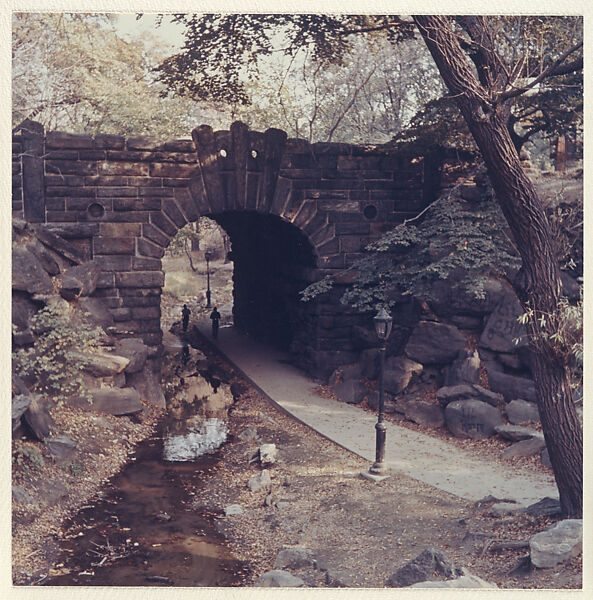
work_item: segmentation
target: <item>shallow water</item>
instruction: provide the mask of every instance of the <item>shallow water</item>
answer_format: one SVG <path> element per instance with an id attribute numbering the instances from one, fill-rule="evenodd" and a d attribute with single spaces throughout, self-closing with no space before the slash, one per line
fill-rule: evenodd
<path id="1" fill-rule="evenodd" d="M 208 480 L 215 475 L 221 454 L 214 449 L 226 440 L 227 429 L 219 409 L 215 418 L 206 401 L 193 402 L 186 399 L 177 411 L 171 411 L 156 436 L 138 445 L 134 460 L 109 482 L 104 497 L 92 505 L 81 510 L 67 525 L 67 538 L 61 542 L 61 556 L 56 562 L 65 573 L 50 578 L 43 583 L 50 586 L 88 585 L 93 586 L 239 586 L 248 572 L 248 566 L 233 557 L 222 538 L 213 527 L 213 519 L 225 517 L 221 514 L 204 514 L 192 508 L 192 489 L 208 485 Z"/>

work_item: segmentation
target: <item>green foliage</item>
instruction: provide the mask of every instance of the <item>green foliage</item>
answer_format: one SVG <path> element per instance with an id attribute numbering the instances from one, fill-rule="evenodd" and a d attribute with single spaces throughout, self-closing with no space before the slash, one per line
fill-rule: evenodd
<path id="1" fill-rule="evenodd" d="M 36 343 L 28 348 L 19 348 L 13 351 L 13 370 L 20 377 L 33 382 L 34 392 L 47 395 L 59 402 L 72 395 L 80 395 L 90 400 L 82 378 L 83 365 L 74 354 L 78 352 L 91 352 L 99 347 L 99 340 L 103 331 L 83 320 L 73 320 L 70 307 L 65 303 L 55 302 L 37 312 L 30 320 L 32 332 L 36 335 Z"/>
<path id="2" fill-rule="evenodd" d="M 45 463 L 44 459 L 40 451 L 34 446 L 25 442 L 19 441 L 15 441 L 13 444 L 12 457 L 13 466 L 26 470 L 32 468 L 38 471 L 42 469 Z"/>
<path id="3" fill-rule="evenodd" d="M 316 62 L 323 64 L 343 64 L 344 57 L 350 49 L 354 35 L 371 35 L 376 31 L 383 31 L 392 42 L 413 37 L 414 28 L 413 24 L 391 15 L 273 14 L 187 14 L 173 17 L 185 26 L 185 45 L 179 53 L 163 61 L 157 70 L 159 79 L 171 91 L 194 99 L 244 104 L 250 101 L 246 82 L 257 78 L 261 59 L 278 54 L 291 57 L 304 48 L 308 49 Z"/>
<path id="4" fill-rule="evenodd" d="M 119 36 L 114 28 L 112 15 L 61 13 L 14 13 L 12 33 L 12 68 L 13 128 L 29 117 L 40 122 L 49 130 L 65 130 L 93 135 L 100 133 L 127 135 L 150 135 L 166 139 L 187 134 L 194 103 L 178 97 L 162 98 L 159 94 L 163 86 L 155 81 L 150 69 L 164 58 L 164 52 L 154 37 L 146 34 L 142 41 L 128 41 Z"/>
<path id="5" fill-rule="evenodd" d="M 454 148 L 473 152 L 477 152 L 477 147 L 461 114 L 454 100 L 447 96 L 443 97 L 427 102 L 419 112 L 414 115 L 406 129 L 397 134 L 387 146 L 396 151 L 403 151 L 415 155 L 422 155 L 434 147 L 449 148 Z"/>
<path id="6" fill-rule="evenodd" d="M 186 252 L 191 249 L 192 242 L 200 242 L 200 235 L 196 232 L 192 223 L 188 223 L 183 227 L 179 229 L 169 243 L 168 249 L 173 255 L 178 256 Z"/>
<path id="7" fill-rule="evenodd" d="M 555 353 L 563 363 L 568 365 L 571 373 L 571 386 L 576 389 L 582 386 L 583 374 L 583 302 L 581 289 L 581 297 L 576 304 L 571 304 L 566 298 L 562 297 L 553 313 L 544 313 L 529 307 L 517 320 L 522 324 L 528 326 L 531 344 L 547 352 L 548 348 L 552 347 Z"/>
<path id="8" fill-rule="evenodd" d="M 367 247 L 367 255 L 351 267 L 357 272 L 355 280 L 342 296 L 342 302 L 362 311 L 375 309 L 377 305 L 392 305 L 403 297 L 410 295 L 428 300 L 434 299 L 434 282 L 454 277 L 460 292 L 469 293 L 478 300 L 484 296 L 483 284 L 490 275 L 495 274 L 500 277 L 510 277 L 520 266 L 520 261 L 507 234 L 507 227 L 500 208 L 491 195 L 486 194 L 480 201 L 469 203 L 451 193 L 433 202 L 420 219 L 404 222 Z M 331 289 L 332 281 L 327 278 L 308 287 L 302 294 L 302 300 L 308 300 Z"/>

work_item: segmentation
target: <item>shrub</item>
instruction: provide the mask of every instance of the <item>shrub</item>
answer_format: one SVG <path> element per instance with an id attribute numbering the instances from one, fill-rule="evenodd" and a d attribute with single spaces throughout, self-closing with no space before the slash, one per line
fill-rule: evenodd
<path id="1" fill-rule="evenodd" d="M 81 395 L 91 401 L 82 378 L 83 364 L 74 358 L 74 352 L 86 352 L 98 349 L 100 336 L 104 334 L 101 329 L 92 325 L 85 320 L 72 318 L 72 309 L 65 303 L 55 302 L 38 311 L 30 320 L 32 330 L 36 337 L 35 345 L 13 351 L 13 368 L 15 373 L 25 380 L 30 381 L 35 392 L 49 396 L 59 403 L 72 395 Z"/>

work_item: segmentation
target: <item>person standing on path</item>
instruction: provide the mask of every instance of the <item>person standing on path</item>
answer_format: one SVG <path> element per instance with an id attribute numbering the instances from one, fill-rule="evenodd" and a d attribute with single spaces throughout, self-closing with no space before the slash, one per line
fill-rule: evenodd
<path id="1" fill-rule="evenodd" d="M 215 307 L 210 315 L 210 319 L 212 320 L 212 335 L 214 339 L 217 339 L 219 326 L 219 322 L 221 318 L 221 314 L 218 312 L 217 307 Z"/>
<path id="2" fill-rule="evenodd" d="M 190 314 L 191 312 L 189 308 L 188 308 L 186 304 L 183 305 L 182 314 L 182 320 L 183 332 L 187 332 L 189 321 Z"/>

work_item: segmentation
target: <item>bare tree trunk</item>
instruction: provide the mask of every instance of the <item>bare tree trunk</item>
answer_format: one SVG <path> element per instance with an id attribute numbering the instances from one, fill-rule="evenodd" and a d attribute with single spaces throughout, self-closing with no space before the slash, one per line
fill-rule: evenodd
<path id="1" fill-rule="evenodd" d="M 582 514 L 582 493 L 583 437 L 570 390 L 567 359 L 548 337 L 557 331 L 556 315 L 561 288 L 557 258 L 553 252 L 548 221 L 533 185 L 524 172 L 507 126 L 510 108 L 510 102 L 496 103 L 494 91 L 481 85 L 460 45 L 448 17 L 421 15 L 414 19 L 445 82 L 457 103 L 482 154 L 499 203 L 512 232 L 523 262 L 522 280 L 515 283 L 515 288 L 524 306 L 534 311 L 535 318 L 529 323 L 530 343 L 533 354 L 532 367 L 537 393 L 542 426 L 560 496 L 563 511 L 567 516 L 580 518 Z M 547 321 L 542 328 L 537 318 L 543 315 Z"/>

